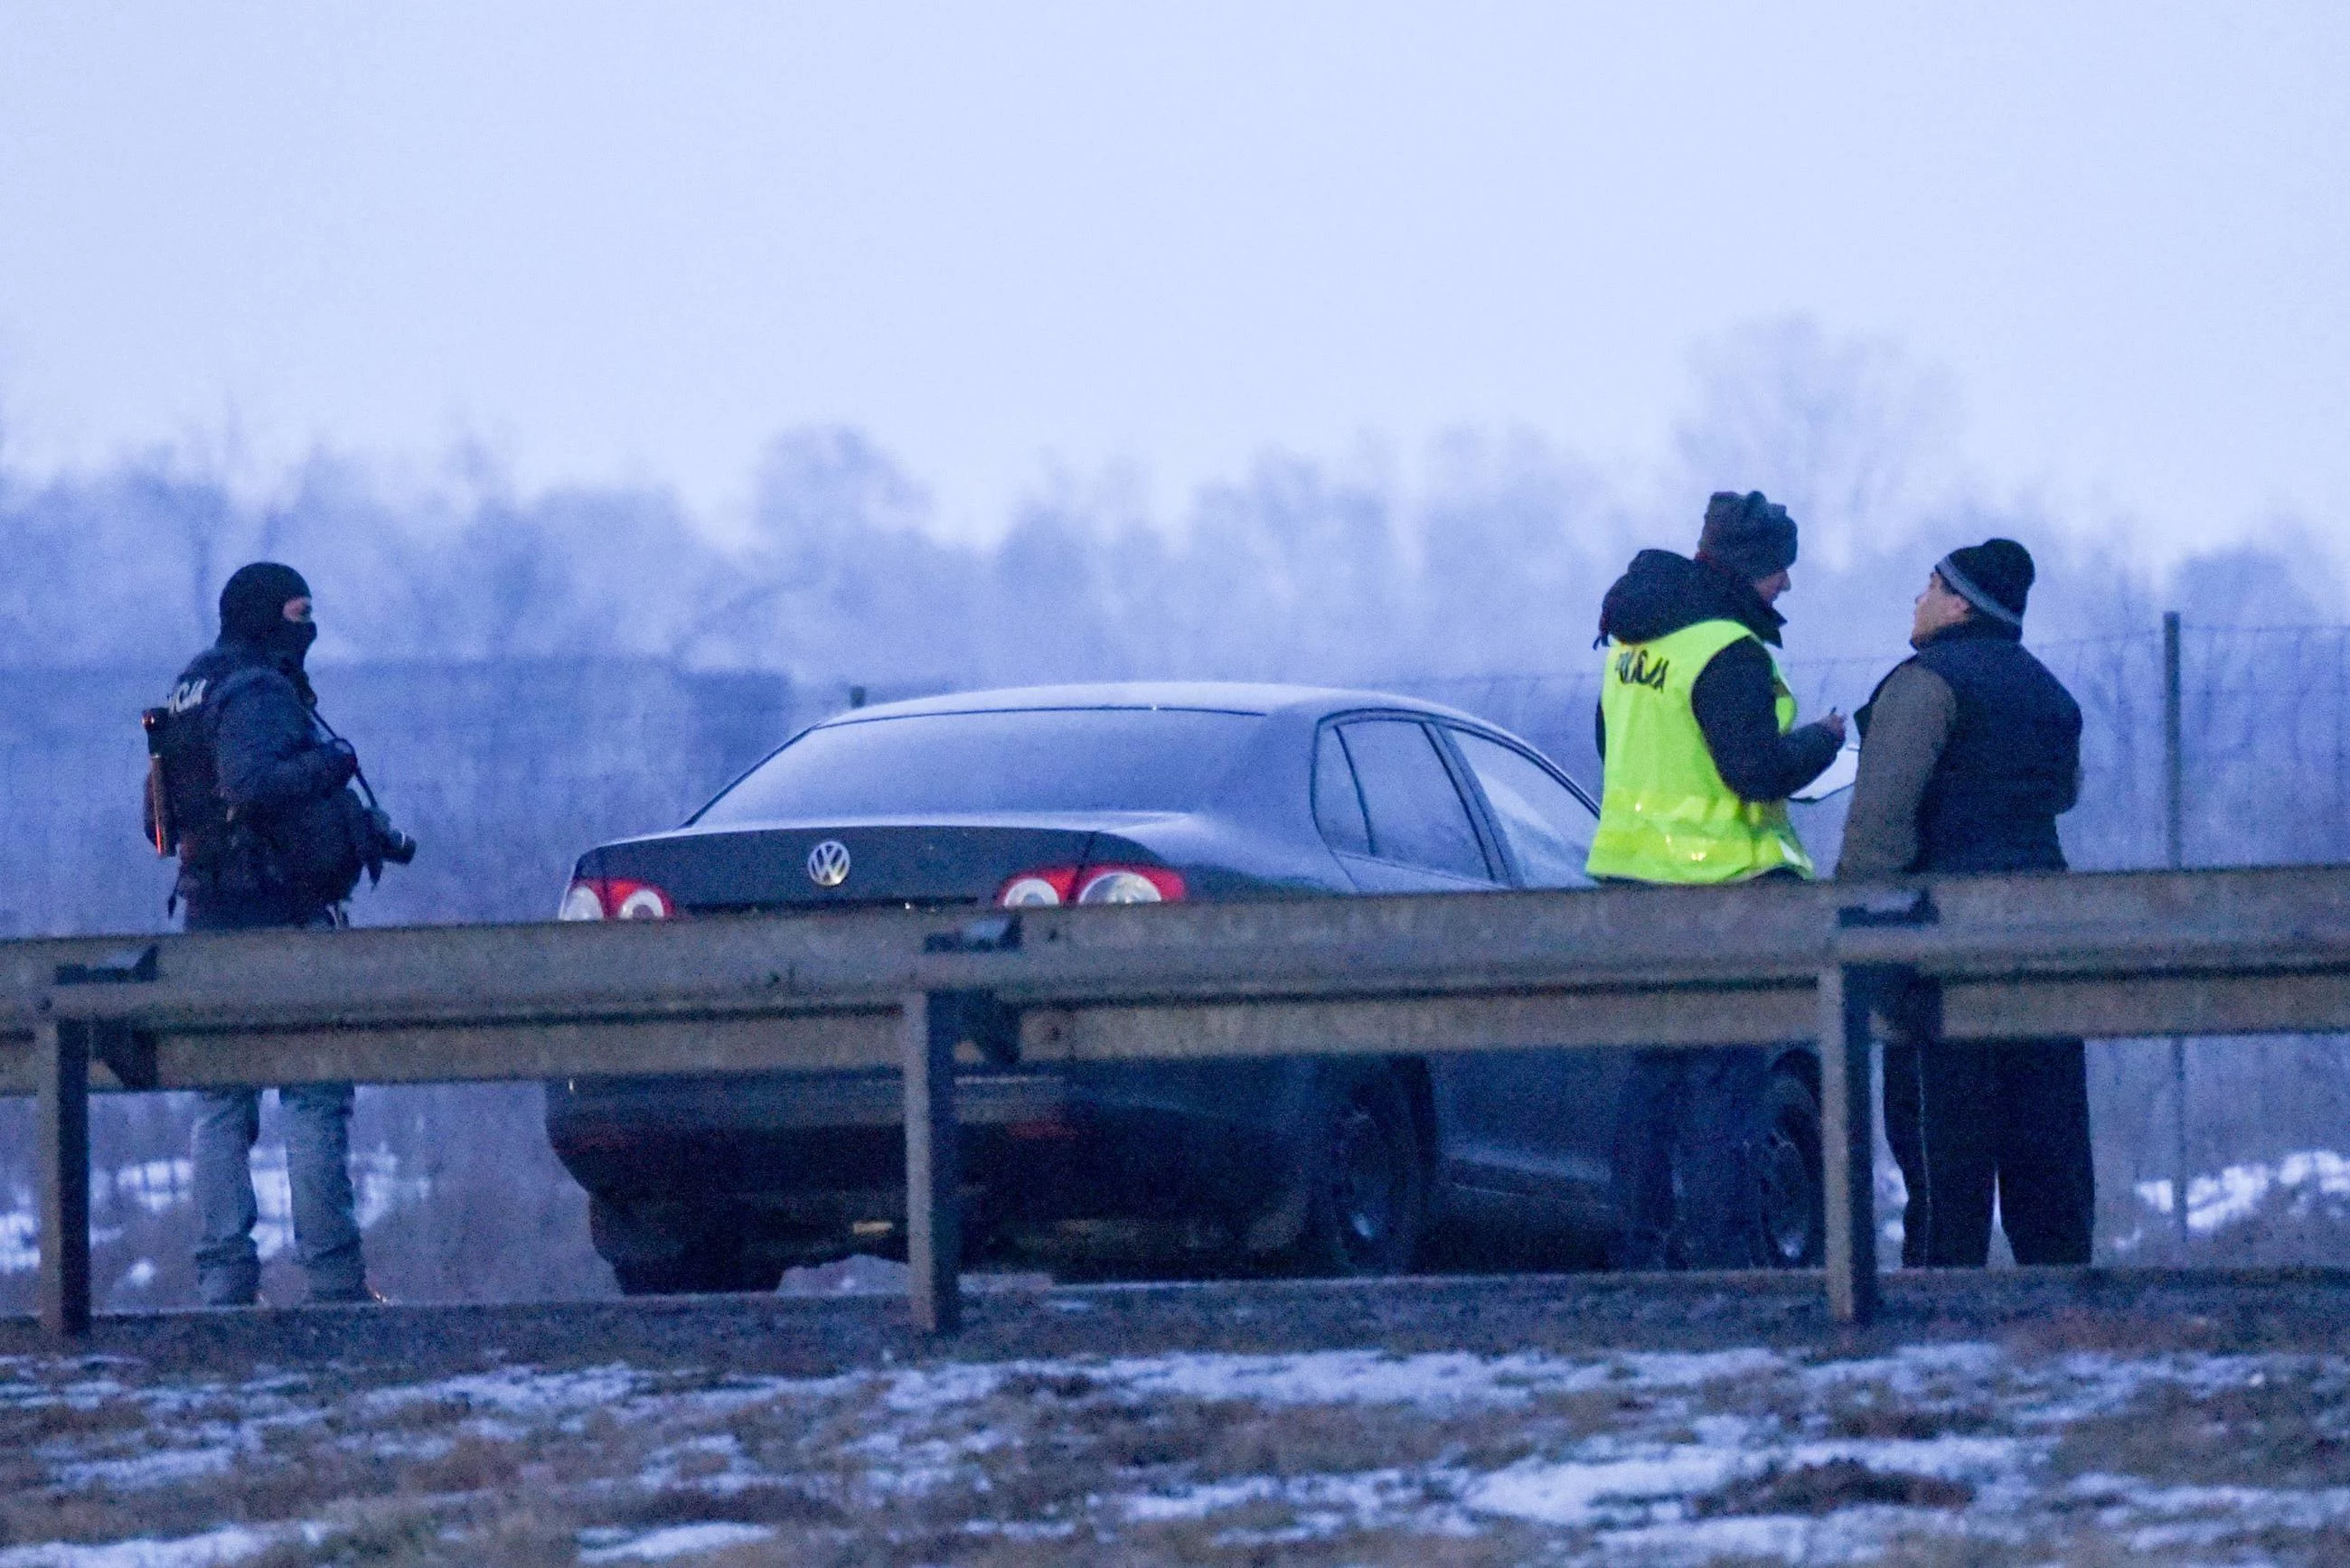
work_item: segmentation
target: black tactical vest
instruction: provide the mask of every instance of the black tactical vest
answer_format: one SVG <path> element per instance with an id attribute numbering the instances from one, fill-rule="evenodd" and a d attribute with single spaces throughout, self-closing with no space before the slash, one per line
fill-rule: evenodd
<path id="1" fill-rule="evenodd" d="M 167 805 L 160 819 L 151 800 L 148 830 L 160 853 L 178 856 L 182 868 L 176 889 L 180 897 L 202 899 L 215 896 L 250 898 L 265 892 L 267 871 L 255 825 L 232 821 L 218 791 L 217 716 L 222 698 L 237 685 L 259 679 L 273 668 L 261 654 L 233 643 L 219 643 L 200 653 L 181 674 L 169 699 L 160 709 L 149 711 L 150 743 L 160 768 Z"/>

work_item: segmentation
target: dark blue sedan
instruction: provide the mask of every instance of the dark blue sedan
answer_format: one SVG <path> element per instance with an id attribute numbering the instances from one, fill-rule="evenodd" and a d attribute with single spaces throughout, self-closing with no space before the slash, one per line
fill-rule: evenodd
<path id="1" fill-rule="evenodd" d="M 961 694 L 855 710 L 803 731 L 675 831 L 606 844 L 581 856 L 560 909 L 564 919 L 687 918 L 880 906 L 943 909 L 1579 886 L 1596 810 L 1589 795 L 1527 743 L 1466 713 L 1392 695 L 1263 685 L 1189 683 L 1041 688 Z M 1504 1053 L 972 1070 L 959 1079 L 970 1231 L 983 1247 L 1057 1264 L 1155 1272 L 1278 1266 L 1336 1273 L 1401 1272 L 1430 1256 L 1537 1263 L 1597 1262 L 1617 1229 L 1608 1180 L 1620 1053 L 1534 1049 Z M 546 1123 L 556 1152 L 589 1193 L 595 1243 L 629 1292 L 768 1288 L 790 1263 L 903 1246 L 903 1152 L 890 1075 L 577 1082 L 550 1085 Z M 1754 1198 L 1762 1262 L 1815 1263 L 1820 1247 L 1814 1096 L 1809 1057 L 1782 1051 L 1760 1119 Z"/>

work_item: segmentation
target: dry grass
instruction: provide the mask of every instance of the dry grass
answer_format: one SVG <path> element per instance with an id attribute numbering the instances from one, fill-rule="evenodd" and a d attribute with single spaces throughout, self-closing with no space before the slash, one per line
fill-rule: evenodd
<path id="1" fill-rule="evenodd" d="M 2338 1382 L 2321 1386 L 2313 1377 L 2265 1373 L 2258 1383 L 2202 1391 L 2173 1382 L 2155 1383 L 2121 1412 L 2071 1423 L 2052 1456 L 2054 1468 L 2062 1474 L 2126 1474 L 2156 1484 L 2311 1489 L 2350 1486 L 2350 1407 Z"/>
<path id="2" fill-rule="evenodd" d="M 1854 1459 L 1839 1459 L 1819 1464 L 1772 1469 L 1720 1490 L 1690 1500 L 1690 1511 L 1699 1518 L 1746 1515 L 1801 1515 L 1821 1518 L 1846 1507 L 1877 1505 L 1948 1509 L 1962 1508 L 1973 1500 L 1976 1490 L 1970 1484 L 1934 1476 L 1875 1469 Z"/>
<path id="3" fill-rule="evenodd" d="M 1584 1392 L 1561 1392 L 1537 1376 L 1434 1407 L 1328 1399 L 1287 1403 L 1146 1393 L 1100 1364 L 1026 1366 L 962 1395 L 891 1403 L 889 1380 L 757 1387 L 704 1370 L 644 1375 L 619 1398 L 554 1378 L 521 1397 L 400 1383 L 381 1371 L 159 1402 L 148 1390 L 87 1385 L 68 1406 L 26 1391 L 0 1412 L 18 1438 L 0 1458 L 0 1544 L 191 1535 L 226 1524 L 309 1528 L 316 1542 L 283 1542 L 252 1562 L 267 1568 L 576 1563 L 582 1542 L 723 1521 L 770 1531 L 761 1542 L 690 1559 L 697 1564 L 807 1563 L 855 1568 L 1095 1564 L 1489 1565 L 1625 1560 L 1611 1530 L 1771 1518 L 1875 1531 L 1878 1562 L 1924 1568 L 2033 1560 L 2100 1566 L 2118 1492 L 2084 1501 L 2062 1488 L 2089 1472 L 2134 1478 L 2124 1488 L 2233 1484 L 2314 1492 L 2350 1484 L 2344 1366 L 2336 1357 L 2273 1357 L 2265 1362 L 2131 1367 L 2112 1358 L 2001 1358 L 1987 1349 L 1978 1360 L 1808 1364 L 1799 1357 L 1696 1386 L 1648 1381 L 1619 1366 Z M 1537 1525 L 1472 1507 L 1483 1480 L 1504 1471 L 1543 1476 L 1627 1457 L 1669 1461 L 1731 1441 L 1763 1459 L 1729 1482 L 1558 1524 Z M 148 1484 L 66 1484 L 62 1465 L 201 1441 L 237 1445 L 229 1472 Z M 2293 1528 L 2219 1508 L 2210 1516 L 2227 1538 L 2199 1559 L 2319 1563 L 2345 1542 L 2341 1527 Z M 2024 1511 L 1982 1511 L 1976 1472 L 1900 1457 L 1944 1442 L 1943 1453 L 2014 1454 L 2003 1476 L 2033 1489 Z M 1898 1445 L 1878 1459 L 1798 1450 L 1821 1445 Z M 2132 1552 L 2130 1568 L 2198 1560 L 2197 1550 Z M 2095 1388 L 2128 1389 L 2137 1394 L 2118 1408 Z M 2147 1521 L 2203 1523 L 2174 1509 Z M 2054 1408 L 2110 1411 L 2056 1421 Z"/>

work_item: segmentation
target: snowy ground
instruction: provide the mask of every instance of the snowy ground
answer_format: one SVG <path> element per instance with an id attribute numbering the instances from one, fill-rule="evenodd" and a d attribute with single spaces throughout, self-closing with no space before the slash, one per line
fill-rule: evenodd
<path id="1" fill-rule="evenodd" d="M 2350 1560 L 2350 1355 L 2074 1349 L 2009 1336 L 1838 1355 L 1822 1347 L 1656 1352 L 1170 1354 L 889 1365 L 804 1378 L 620 1364 L 564 1368 L 504 1366 L 448 1376 L 354 1365 L 213 1381 L 121 1355 L 0 1359 L 0 1568 L 285 1568 L 306 1563 L 2339 1563 Z"/>

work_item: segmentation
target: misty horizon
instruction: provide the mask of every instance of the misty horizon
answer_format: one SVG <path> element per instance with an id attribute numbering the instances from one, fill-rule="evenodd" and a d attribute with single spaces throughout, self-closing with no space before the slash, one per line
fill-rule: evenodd
<path id="1" fill-rule="evenodd" d="M 2321 0 L 2282 0 L 2251 17 L 2183 6 L 1989 5 L 1947 14 L 1827 0 L 1766 13 L 1715 0 L 1630 12 L 1510 4 L 1446 13 L 1389 4 L 1113 13 L 1018 3 L 975 13 L 717 5 L 688 14 L 421 5 L 400 15 L 200 11 L 135 0 L 111 7 L 19 7 L 0 66 L 0 402 L 21 472 L 84 472 L 157 444 L 237 443 L 263 485 L 324 449 L 439 483 L 445 449 L 491 452 L 519 494 L 656 487 L 698 519 L 748 512 L 759 452 L 776 431 L 855 428 L 922 483 L 938 537 L 985 545 L 1036 494 L 1119 471 L 1165 523 L 1273 450 L 1341 467 L 1366 439 L 1411 472 L 1449 429 L 1523 433 L 1612 473 L 1670 480 L 1673 419 L 1736 324 L 1811 318 L 1829 338 L 1894 346 L 1947 375 L 1968 486 L 2101 534 L 2123 526 L 2148 566 L 2262 535 L 2279 515 L 2327 530 L 2331 499 L 2350 490 L 2350 301 L 2339 259 L 2350 236 L 2350 13 Z"/>

